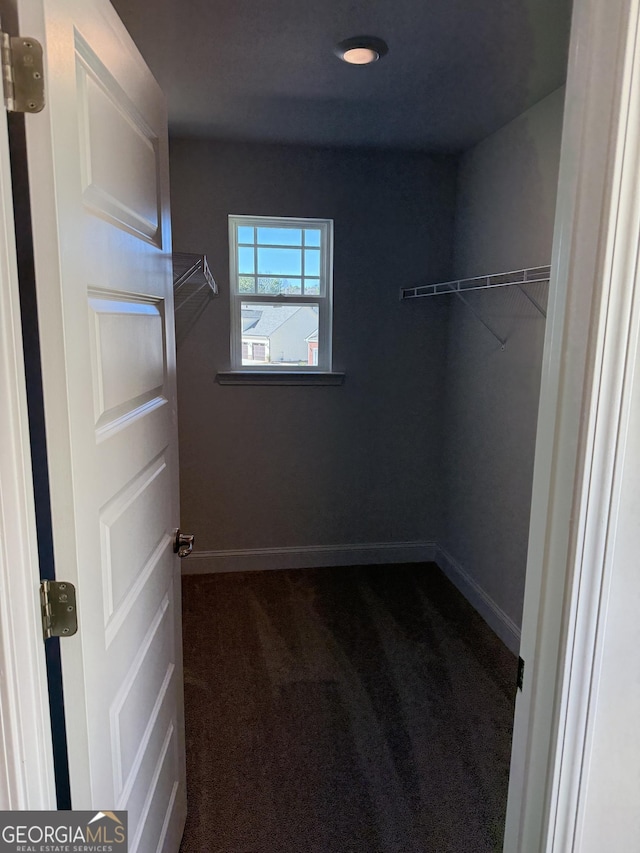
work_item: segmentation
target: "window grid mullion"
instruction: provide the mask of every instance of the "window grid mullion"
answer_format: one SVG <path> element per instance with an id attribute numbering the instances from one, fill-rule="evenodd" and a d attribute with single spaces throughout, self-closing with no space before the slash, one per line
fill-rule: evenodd
<path id="1" fill-rule="evenodd" d="M 263 243 L 256 239 L 255 244 L 256 244 L 263 248 L 284 249 L 296 249 L 300 250 L 303 246 L 300 244 L 271 244 Z M 253 247 L 254 243 L 238 243 L 238 246 L 245 248 Z M 317 247 L 310 247 L 313 248 L 319 248 Z"/>
<path id="2" fill-rule="evenodd" d="M 258 292 L 258 255 L 257 232 L 257 228 L 254 227 L 254 243 L 253 247 L 254 251 L 254 270 L 255 274 L 254 279 L 254 293 L 257 294 Z"/>

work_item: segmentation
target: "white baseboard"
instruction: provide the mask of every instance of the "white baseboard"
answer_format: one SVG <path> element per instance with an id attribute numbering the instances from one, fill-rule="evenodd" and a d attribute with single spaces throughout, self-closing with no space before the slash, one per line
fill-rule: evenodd
<path id="1" fill-rule="evenodd" d="M 333 546 L 310 546 L 252 549 L 195 551 L 182 564 L 182 574 L 200 574 L 365 565 L 390 563 L 435 562 L 452 583 L 478 612 L 511 651 L 517 654 L 520 646 L 520 629 L 513 621 L 477 583 L 451 555 L 446 549 L 434 542 L 377 543 L 351 544 Z"/>
<path id="2" fill-rule="evenodd" d="M 436 545 L 435 561 L 438 566 L 447 577 L 469 602 L 494 632 L 515 655 L 519 653 L 521 630 L 513 621 L 479 585 L 451 555 L 448 551 L 440 545 Z"/>
<path id="3" fill-rule="evenodd" d="M 425 562 L 435 560 L 436 546 L 434 542 L 382 543 L 350 544 L 334 546 L 313 546 L 215 551 L 194 551 L 182 565 L 182 574 L 201 574 L 246 571 L 255 571 L 396 563 Z"/>

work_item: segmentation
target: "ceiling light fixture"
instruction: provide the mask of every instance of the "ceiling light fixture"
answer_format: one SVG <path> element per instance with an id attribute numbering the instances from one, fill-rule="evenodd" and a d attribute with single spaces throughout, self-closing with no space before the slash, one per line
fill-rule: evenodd
<path id="1" fill-rule="evenodd" d="M 357 36 L 345 40 L 341 42 L 336 46 L 335 51 L 336 55 L 346 63 L 354 65 L 366 65 L 374 63 L 388 52 L 388 46 L 383 40 L 375 37 L 367 36 Z"/>

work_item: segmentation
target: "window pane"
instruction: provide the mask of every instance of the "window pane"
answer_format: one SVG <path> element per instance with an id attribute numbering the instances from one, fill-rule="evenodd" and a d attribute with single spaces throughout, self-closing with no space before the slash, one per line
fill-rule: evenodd
<path id="1" fill-rule="evenodd" d="M 302 230 L 293 228 L 258 228 L 258 244 L 274 245 L 301 246 L 302 242 Z"/>
<path id="2" fill-rule="evenodd" d="M 297 367 L 317 365 L 318 329 L 318 320 L 319 312 L 317 304 L 308 305 L 241 303 L 242 341 L 242 366 L 268 365 L 276 367 Z"/>
<path id="3" fill-rule="evenodd" d="M 320 250 L 305 250 L 305 275 L 316 277 L 320 276 Z"/>
<path id="4" fill-rule="evenodd" d="M 254 228 L 247 226 L 238 226 L 237 232 L 238 238 L 238 243 L 254 243 Z"/>
<path id="5" fill-rule="evenodd" d="M 280 249 L 258 248 L 258 273 L 264 275 L 269 275 L 300 276 L 302 271 L 301 268 L 301 250 L 293 249 Z"/>
<path id="6" fill-rule="evenodd" d="M 305 229 L 305 246 L 317 247 L 321 246 L 321 229 Z"/>
<path id="7" fill-rule="evenodd" d="M 294 295 L 296 294 L 301 295 L 301 279 L 297 278 L 292 278 L 269 276 L 271 277 L 260 277 L 258 280 L 258 293 L 267 294 Z"/>
<path id="8" fill-rule="evenodd" d="M 255 293 L 255 278 L 248 276 L 239 276 L 238 283 L 238 291 L 241 293 Z"/>
<path id="9" fill-rule="evenodd" d="M 320 279 L 304 279 L 304 287 L 305 295 L 320 295 Z"/>
<path id="10" fill-rule="evenodd" d="M 254 248 L 248 248 L 238 247 L 238 270 L 240 274 L 253 274 L 255 271 L 255 265 Z"/>

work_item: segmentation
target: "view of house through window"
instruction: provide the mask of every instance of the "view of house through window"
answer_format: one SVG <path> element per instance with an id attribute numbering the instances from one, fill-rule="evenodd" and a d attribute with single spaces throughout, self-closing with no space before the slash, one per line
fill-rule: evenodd
<path id="1" fill-rule="evenodd" d="M 331 220 L 230 216 L 231 348 L 232 368 L 258 370 L 288 369 L 298 371 L 331 370 L 332 226 Z"/>

